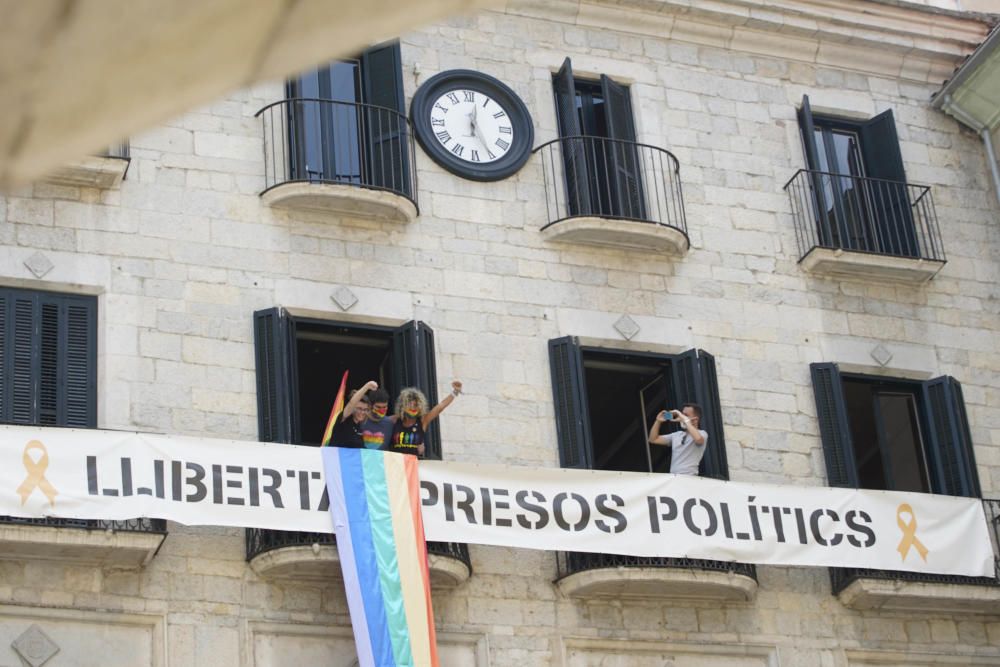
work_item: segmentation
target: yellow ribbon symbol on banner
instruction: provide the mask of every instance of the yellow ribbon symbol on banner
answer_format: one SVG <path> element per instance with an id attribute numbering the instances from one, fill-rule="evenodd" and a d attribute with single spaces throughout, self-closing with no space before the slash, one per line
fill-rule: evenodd
<path id="1" fill-rule="evenodd" d="M 21 496 L 21 506 L 25 504 L 28 498 L 36 488 L 40 489 L 49 501 L 50 505 L 54 505 L 54 501 L 58 492 L 45 477 L 45 472 L 49 464 L 48 453 L 43 443 L 38 440 L 31 440 L 25 447 L 22 457 L 23 464 L 27 473 L 27 477 L 15 491 Z M 30 454 L 31 450 L 38 450 L 42 453 L 37 462 L 33 460 Z"/>
<path id="2" fill-rule="evenodd" d="M 916 549 L 921 558 L 926 562 L 927 558 L 928 550 L 920 541 L 916 536 L 917 523 L 916 518 L 911 506 L 905 503 L 897 507 L 897 524 L 903 533 L 903 537 L 898 545 L 897 549 L 901 554 L 902 560 L 904 561 L 911 547 Z M 903 514 L 909 514 L 909 520 L 904 522 Z"/>

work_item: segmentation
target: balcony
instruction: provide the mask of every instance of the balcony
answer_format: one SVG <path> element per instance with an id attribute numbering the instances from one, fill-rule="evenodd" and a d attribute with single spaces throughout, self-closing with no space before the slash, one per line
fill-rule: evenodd
<path id="1" fill-rule="evenodd" d="M 589 136 L 576 136 L 557 139 L 534 149 L 541 157 L 545 188 L 547 223 L 541 230 L 545 240 L 609 247 L 644 250 L 679 256 L 685 254 L 689 247 L 678 160 L 668 151 L 640 143 Z"/>
<path id="2" fill-rule="evenodd" d="M 745 602 L 754 599 L 757 588 L 756 570 L 753 565 L 718 561 L 681 558 L 650 558 L 592 553 L 563 552 L 558 554 L 558 586 L 562 593 L 570 597 L 589 598 L 704 600 L 723 602 Z"/>
<path id="3" fill-rule="evenodd" d="M 340 562 L 334 533 L 309 533 L 256 529 L 246 529 L 246 558 L 256 573 L 262 577 L 276 579 L 323 580 L 341 577 Z M 472 571 L 467 545 L 454 543 L 427 542 L 431 587 L 437 589 L 453 588 L 468 579 Z"/>
<path id="4" fill-rule="evenodd" d="M 822 276 L 914 284 L 921 284 L 933 278 L 946 262 L 940 230 L 930 188 L 906 183 L 801 169 L 783 186 L 790 198 L 801 265 L 804 270 Z"/>
<path id="5" fill-rule="evenodd" d="M 832 591 L 845 606 L 858 610 L 881 609 L 894 611 L 995 614 L 1000 607 L 1000 555 L 998 557 L 995 577 L 974 577 L 894 571 L 840 568 L 830 568 Z M 995 554 L 1000 554 L 998 545 L 1000 537 L 1000 500 L 983 500 Z"/>
<path id="6" fill-rule="evenodd" d="M 108 147 L 105 151 L 57 168 L 45 178 L 46 182 L 57 185 L 110 189 L 118 186 L 125 177 L 130 163 L 130 143 L 126 140 Z"/>
<path id="7" fill-rule="evenodd" d="M 276 102 L 263 108 L 256 115 L 262 120 L 265 160 L 265 188 L 261 195 L 262 201 L 273 207 L 350 217 L 371 218 L 400 222 L 410 222 L 418 215 L 414 141 L 409 120 L 397 111 L 372 105 L 317 99 L 295 98 Z"/>
<path id="8" fill-rule="evenodd" d="M 156 519 L 136 519 L 124 521 L 104 521 L 54 518 L 42 519 L 26 519 L 6 516 L 0 518 L 0 560 L 42 560 L 114 568 L 137 568 L 148 564 L 159 549 L 167 534 L 165 521 Z"/>

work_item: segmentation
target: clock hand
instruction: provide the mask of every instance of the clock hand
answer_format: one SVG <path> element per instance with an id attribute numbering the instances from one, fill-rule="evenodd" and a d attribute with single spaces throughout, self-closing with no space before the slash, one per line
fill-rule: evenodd
<path id="1" fill-rule="evenodd" d="M 479 124 L 475 122 L 477 111 L 477 106 L 474 104 L 472 117 L 473 117 L 472 129 L 475 135 L 481 143 L 483 148 L 488 150 L 487 147 L 487 142 L 484 136 L 481 131 Z"/>

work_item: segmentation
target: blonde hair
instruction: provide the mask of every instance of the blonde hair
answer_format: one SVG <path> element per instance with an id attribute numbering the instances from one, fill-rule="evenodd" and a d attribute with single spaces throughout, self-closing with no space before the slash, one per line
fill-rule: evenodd
<path id="1" fill-rule="evenodd" d="M 402 420 L 404 417 L 403 411 L 411 402 L 416 402 L 419 410 L 418 418 L 421 418 L 429 412 L 429 407 L 427 399 L 423 392 L 414 387 L 407 387 L 401 391 L 396 401 L 395 412 L 397 419 Z"/>

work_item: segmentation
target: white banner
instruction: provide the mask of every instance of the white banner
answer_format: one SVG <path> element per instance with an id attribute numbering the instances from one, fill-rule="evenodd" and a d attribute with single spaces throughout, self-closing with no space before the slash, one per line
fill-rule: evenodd
<path id="1" fill-rule="evenodd" d="M 428 540 L 542 549 L 648 556 L 684 557 L 780 565 L 836 566 L 994 577 L 994 553 L 980 500 L 927 494 L 740 483 L 671 475 L 427 462 L 420 463 L 424 526 Z M 315 447 L 104 431 L 2 426 L 0 430 L 0 515 L 118 520 L 150 516 L 184 523 L 332 533 L 320 452 Z"/>

